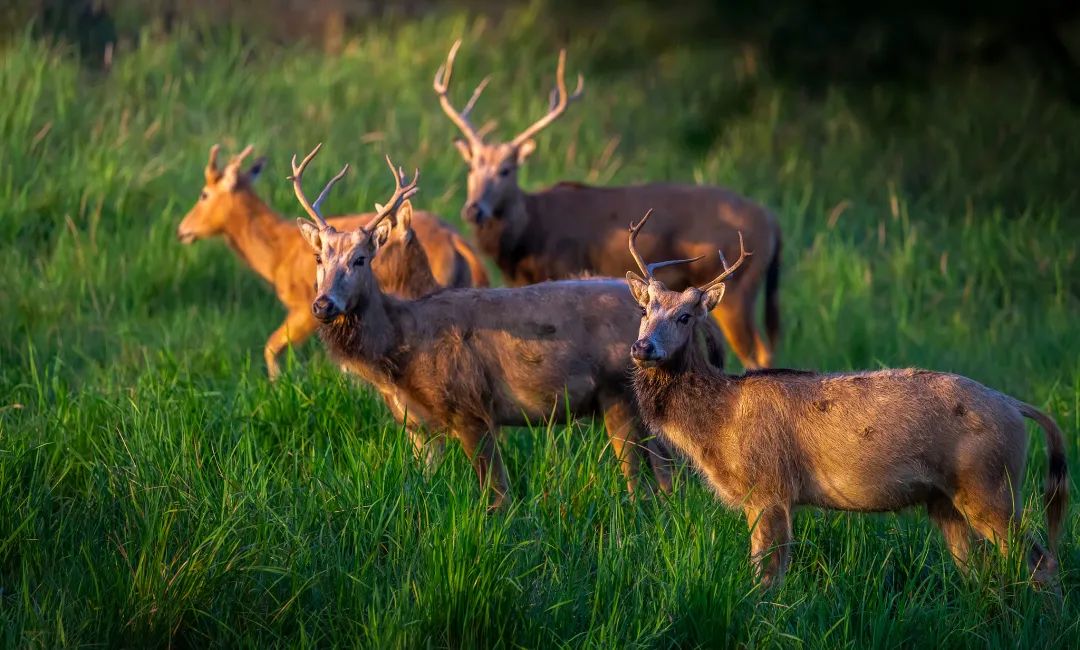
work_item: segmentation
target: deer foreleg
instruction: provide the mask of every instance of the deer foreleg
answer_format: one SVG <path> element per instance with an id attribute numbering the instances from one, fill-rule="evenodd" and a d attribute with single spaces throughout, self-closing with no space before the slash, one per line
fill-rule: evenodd
<path id="1" fill-rule="evenodd" d="M 632 410 L 629 404 L 623 399 L 612 399 L 603 404 L 605 425 L 612 449 L 620 463 L 621 468 L 627 482 L 628 490 L 632 496 L 637 489 L 640 470 L 640 455 L 637 448 L 640 442 Z"/>
<path id="2" fill-rule="evenodd" d="M 782 582 L 790 557 L 790 545 L 792 538 L 790 508 L 782 503 L 764 507 L 746 506 L 745 513 L 751 532 L 751 559 L 754 565 L 756 577 L 763 588 L 769 588 Z"/>
<path id="3" fill-rule="evenodd" d="M 494 431 L 485 426 L 463 427 L 455 430 L 454 434 L 460 441 L 478 476 L 482 490 L 489 487 L 494 494 L 491 506 L 493 510 L 501 509 L 508 505 L 512 499 L 509 489 L 509 482 L 497 443 Z"/>
<path id="4" fill-rule="evenodd" d="M 283 349 L 290 344 L 299 344 L 309 336 L 317 327 L 317 322 L 307 309 L 290 312 L 281 326 L 274 331 L 268 339 L 264 349 L 264 356 L 270 380 L 275 380 L 280 374 L 280 369 L 277 358 Z"/>
<path id="5" fill-rule="evenodd" d="M 425 476 L 430 478 L 434 473 L 443 457 L 445 450 L 445 438 L 441 435 L 430 435 L 425 431 L 410 427 L 407 432 L 413 445 L 415 457 L 423 464 Z"/>

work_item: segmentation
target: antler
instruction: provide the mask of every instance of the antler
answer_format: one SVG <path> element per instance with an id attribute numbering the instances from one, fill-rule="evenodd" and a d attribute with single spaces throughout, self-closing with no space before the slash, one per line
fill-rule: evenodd
<path id="1" fill-rule="evenodd" d="M 206 173 L 217 173 L 218 171 L 217 162 L 220 149 L 220 145 L 215 143 L 209 150 L 209 156 L 206 168 Z"/>
<path id="2" fill-rule="evenodd" d="M 540 131 L 548 126 L 564 112 L 571 101 L 578 99 L 583 93 L 583 75 L 579 73 L 577 87 L 572 95 L 568 94 L 565 79 L 565 68 L 566 50 L 562 49 L 559 55 L 556 74 L 556 86 L 552 91 L 549 112 L 518 135 L 511 142 L 514 146 L 518 146 L 534 136 Z"/>
<path id="3" fill-rule="evenodd" d="M 253 145 L 249 144 L 238 154 L 233 156 L 226 167 L 226 169 L 238 170 L 244 159 L 248 157 L 252 153 L 254 149 Z"/>
<path id="4" fill-rule="evenodd" d="M 468 120 L 468 115 L 490 80 L 490 76 L 483 79 L 477 87 L 462 111 L 457 111 L 453 106 L 448 97 L 448 87 L 452 74 L 453 63 L 462 40 L 458 39 L 454 43 L 450 50 L 445 64 L 439 67 L 434 78 L 433 86 L 439 98 L 440 104 L 443 110 L 459 129 L 468 141 L 471 149 L 475 149 L 482 144 L 482 137 Z"/>
<path id="5" fill-rule="evenodd" d="M 723 266 L 725 270 L 716 278 L 704 286 L 698 288 L 702 291 L 706 291 L 721 283 L 743 264 L 746 257 L 753 254 L 745 250 L 742 232 L 739 230 L 740 256 L 733 265 L 729 266 L 724 256 L 722 251 L 718 251 Z"/>
<path id="6" fill-rule="evenodd" d="M 322 143 L 319 143 L 302 161 L 298 166 L 296 162 L 296 155 L 294 154 L 291 160 L 292 175 L 287 179 L 292 181 L 295 195 L 302 206 L 308 214 L 318 225 L 321 231 L 330 227 L 320 212 L 320 206 L 331 188 L 346 175 L 350 165 L 345 164 L 341 171 L 328 182 L 313 203 L 309 202 L 302 189 L 302 176 L 308 165 L 321 149 Z"/>
<path id="7" fill-rule="evenodd" d="M 374 231 L 378 224 L 390 215 L 395 213 L 402 203 L 414 195 L 418 190 L 418 183 L 419 173 L 418 169 L 414 170 L 414 176 L 411 182 L 403 186 L 406 176 L 403 168 L 395 166 L 387 154 L 386 161 L 395 179 L 395 191 L 385 206 L 376 203 L 377 214 L 367 225 L 362 227 L 365 232 L 369 233 Z"/>
<path id="8" fill-rule="evenodd" d="M 637 250 L 636 245 L 636 238 L 641 229 L 652 214 L 653 210 L 649 209 L 644 216 L 641 221 L 635 224 L 631 222 L 629 229 L 629 246 L 630 252 L 641 270 L 644 274 L 643 280 L 647 279 L 651 280 L 654 276 L 655 271 L 668 266 L 693 262 L 699 260 L 705 256 L 700 256 L 693 258 L 671 260 L 647 264 Z"/>

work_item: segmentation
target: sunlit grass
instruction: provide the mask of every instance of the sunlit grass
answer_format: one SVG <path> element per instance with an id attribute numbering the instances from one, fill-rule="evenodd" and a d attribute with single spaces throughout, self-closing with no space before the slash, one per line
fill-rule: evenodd
<path id="1" fill-rule="evenodd" d="M 431 77 L 455 36 L 466 39 L 455 75 L 460 98 L 489 70 L 496 76 L 475 112 L 509 135 L 543 111 L 557 47 L 535 15 L 523 12 L 498 25 L 439 16 L 397 28 L 373 24 L 338 58 L 227 35 L 180 33 L 119 53 L 111 75 L 82 71 L 69 52 L 20 39 L 0 54 L 0 253 L 0 631 L 4 645 L 187 645 L 548 646 L 1063 646 L 1078 632 L 1076 508 L 1070 510 L 1062 553 L 1064 600 L 1033 592 L 1022 580 L 1019 561 L 987 559 L 970 580 L 959 575 L 923 513 L 871 516 L 802 512 L 797 518 L 793 568 L 784 589 L 763 597 L 752 590 L 744 519 L 723 510 L 689 472 L 675 498 L 630 502 L 599 427 L 587 422 L 511 433 L 503 442 L 517 502 L 507 515 L 487 516 L 471 469 L 456 445 L 430 479 L 413 460 L 408 442 L 373 395 L 337 373 L 314 342 L 295 351 L 284 380 L 268 384 L 259 352 L 282 314 L 273 296 L 219 241 L 183 248 L 172 237 L 176 224 L 198 195 L 209 144 L 238 149 L 250 141 L 271 160 L 258 189 L 277 210 L 296 214 L 286 176 L 288 156 L 326 142 L 313 177 L 349 161 L 355 170 L 327 206 L 338 213 L 368 208 L 390 191 L 381 154 L 423 170 L 420 204 L 457 221 L 465 173 L 431 89 Z M 913 365 L 959 372 L 1052 411 L 1065 431 L 1074 466 L 1080 425 L 1080 364 L 1076 170 L 1080 161 L 1080 116 L 1017 75 L 987 72 L 918 91 L 837 89 L 816 100 L 743 70 L 731 53 L 689 47 L 648 53 L 611 33 L 570 41 L 569 66 L 586 71 L 586 97 L 543 135 L 523 181 L 532 188 L 566 178 L 608 183 L 677 179 L 728 185 L 774 208 L 785 230 L 780 364 L 832 370 Z M 1041 528 L 1036 495 L 1046 467 L 1041 440 L 1033 445 L 1028 482 L 1033 527 Z"/>

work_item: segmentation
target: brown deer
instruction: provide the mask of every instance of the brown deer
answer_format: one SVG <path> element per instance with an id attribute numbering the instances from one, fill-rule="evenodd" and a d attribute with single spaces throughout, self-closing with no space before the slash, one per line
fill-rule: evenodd
<path id="1" fill-rule="evenodd" d="M 518 182 L 518 169 L 536 148 L 533 137 L 563 114 L 570 102 L 582 95 L 583 78 L 579 75 L 575 93 L 568 93 L 565 78 L 565 51 L 560 51 L 550 111 L 509 142 L 488 144 L 469 121 L 469 114 L 489 79 L 483 80 L 461 112 L 454 108 L 447 93 L 459 44 L 457 40 L 434 78 L 434 87 L 444 112 L 465 136 L 454 143 L 469 167 L 466 202 L 461 214 L 475 232 L 480 249 L 495 260 L 509 284 L 515 286 L 572 276 L 583 271 L 619 278 L 632 262 L 624 247 L 624 226 L 651 206 L 666 206 L 666 226 L 642 238 L 641 248 L 648 254 L 664 258 L 696 258 L 720 248 L 734 253 L 739 230 L 759 253 L 760 264 L 751 262 L 714 314 L 735 353 L 747 368 L 770 367 L 780 325 L 778 292 L 780 268 L 781 233 L 776 218 L 764 208 L 729 190 L 717 187 L 659 183 L 621 187 L 597 187 L 565 182 L 534 193 L 523 191 Z M 667 269 L 662 277 L 671 286 L 679 289 L 708 281 L 720 268 L 711 260 L 703 265 Z M 762 279 L 765 284 L 765 323 L 769 344 L 760 337 L 755 325 L 755 306 Z"/>
<path id="2" fill-rule="evenodd" d="M 205 171 L 205 185 L 198 200 L 179 225 L 176 235 L 182 243 L 189 244 L 199 239 L 222 235 L 239 256 L 261 277 L 270 283 L 288 311 L 285 321 L 271 335 L 263 350 L 269 376 L 274 379 L 279 373 L 278 357 L 288 344 L 299 344 L 317 329 L 317 320 L 311 315 L 310 306 L 315 294 L 310 278 L 315 274 L 315 264 L 305 243 L 291 222 L 282 219 L 258 197 L 253 186 L 265 165 L 265 158 L 259 158 L 245 171 L 241 167 L 253 148 L 248 146 L 222 169 L 217 164 L 219 146 L 213 145 Z M 399 295 L 414 297 L 431 292 L 441 286 L 485 286 L 489 283 L 483 265 L 468 243 L 448 225 L 433 214 L 416 211 L 412 224 L 419 242 L 426 252 L 436 283 L 409 274 L 393 265 L 381 261 L 373 270 L 383 287 Z M 369 213 L 331 219 L 337 228 L 353 229 L 372 220 L 374 215 Z"/>
<path id="3" fill-rule="evenodd" d="M 627 283 L 643 311 L 638 338 L 631 348 L 636 398 L 645 421 L 690 457 L 725 504 L 744 511 L 751 534 L 751 553 L 760 581 L 767 586 L 782 580 L 790 556 L 792 509 L 802 505 L 861 512 L 893 511 L 922 504 L 941 531 L 958 566 L 965 567 L 971 531 L 994 542 L 1003 554 L 1010 540 L 1017 539 L 1028 438 L 1023 418 L 1033 419 L 1044 429 L 1050 464 L 1045 495 L 1051 551 L 1059 535 L 1067 500 L 1067 473 L 1062 434 L 1052 418 L 1032 406 L 959 375 L 911 369 L 827 374 L 782 370 L 751 371 L 741 376 L 727 375 L 712 368 L 689 341 L 689 332 L 724 298 L 726 281 L 749 255 L 741 245 L 739 259 L 708 284 L 674 292 L 656 279 L 634 244 L 649 214 L 630 231 L 629 250 L 645 277 L 627 272 Z M 1032 577 L 1043 584 L 1056 574 L 1056 559 L 1033 539 L 1022 539 Z"/>
<path id="4" fill-rule="evenodd" d="M 409 428 L 432 437 L 448 435 L 458 439 L 475 467 L 481 483 L 493 490 L 493 508 L 509 503 L 509 484 L 495 438 L 500 427 L 525 425 L 567 413 L 576 418 L 602 414 L 609 438 L 632 494 L 637 486 L 639 433 L 625 349 L 636 336 L 630 317 L 640 311 L 621 280 L 601 279 L 549 282 L 522 288 L 446 289 L 415 299 L 405 299 L 382 292 L 372 272 L 372 261 L 378 259 L 388 219 L 416 190 L 416 179 L 404 186 L 404 172 L 395 170 L 396 189 L 392 198 L 367 225 L 343 232 L 322 218 L 319 204 L 344 171 L 328 183 L 316 201 L 309 202 L 300 186 L 304 170 L 319 150 L 318 146 L 297 166 L 294 157 L 292 178 L 297 199 L 314 222 L 297 220 L 303 236 L 317 254 L 316 297 L 311 305 L 325 346 L 342 367 L 375 387 Z M 721 333 L 713 326 L 703 329 L 705 355 L 710 358 Z M 657 471 L 663 488 L 666 476 Z"/>

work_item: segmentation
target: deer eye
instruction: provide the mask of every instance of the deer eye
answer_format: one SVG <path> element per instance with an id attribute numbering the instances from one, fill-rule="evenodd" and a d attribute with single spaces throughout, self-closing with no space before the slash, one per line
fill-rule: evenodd
<path id="1" fill-rule="evenodd" d="M 208 197 L 208 193 L 205 189 L 201 191 L 200 196 L 200 200 L 206 200 Z"/>
<path id="2" fill-rule="evenodd" d="M 510 173 L 511 170 L 510 167 L 501 167 L 498 172 L 498 176 L 503 178 L 507 177 Z"/>
<path id="3" fill-rule="evenodd" d="M 682 325 L 687 324 L 690 320 L 691 317 L 689 313 L 683 313 L 677 318 L 677 322 Z"/>
<path id="4" fill-rule="evenodd" d="M 353 260 L 353 266 L 356 267 L 363 267 L 365 262 L 365 257 L 361 256 L 358 257 Z"/>
<path id="5" fill-rule="evenodd" d="M 642 316 L 648 315 L 647 314 L 647 309 L 644 307 L 640 307 L 640 311 Z"/>
<path id="6" fill-rule="evenodd" d="M 315 254 L 314 258 L 317 265 L 321 265 L 322 263 L 322 258 L 320 254 Z"/>

